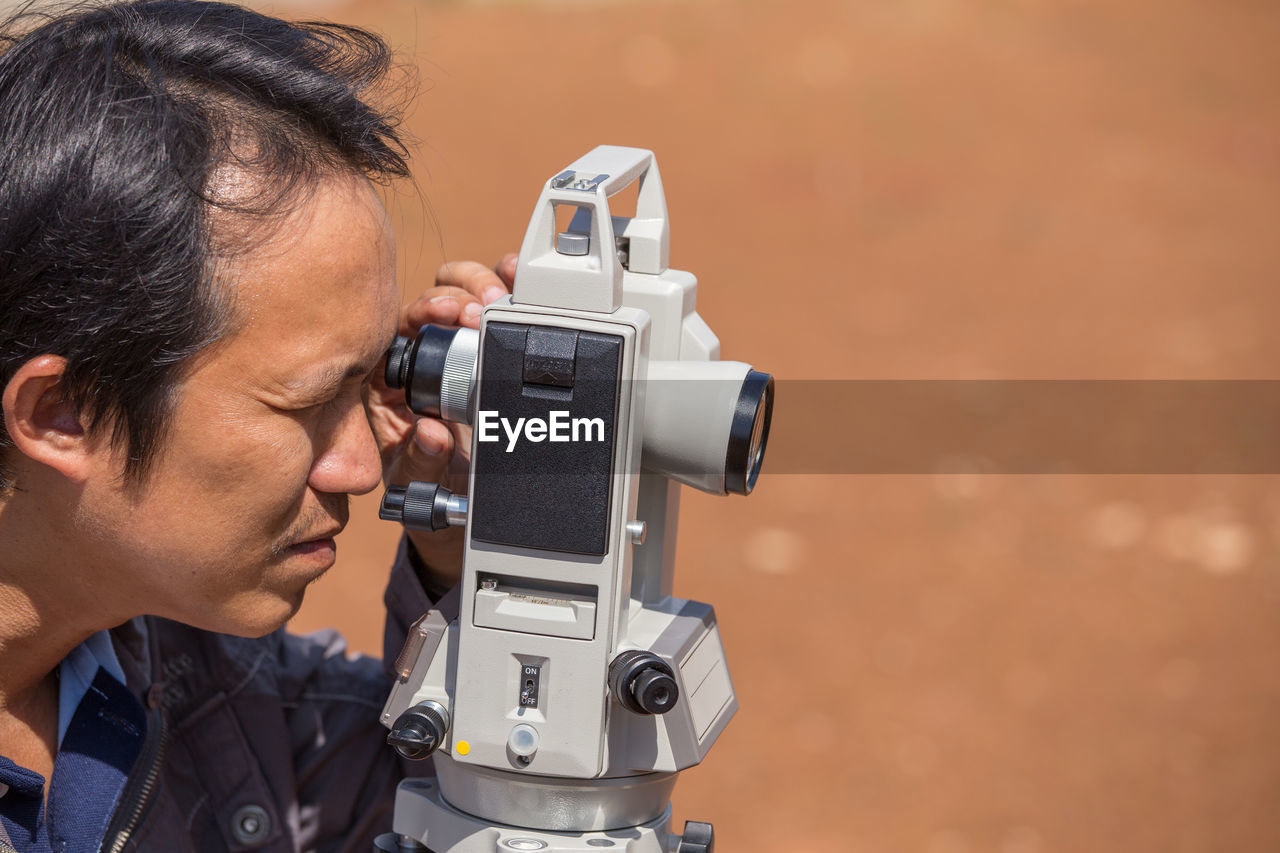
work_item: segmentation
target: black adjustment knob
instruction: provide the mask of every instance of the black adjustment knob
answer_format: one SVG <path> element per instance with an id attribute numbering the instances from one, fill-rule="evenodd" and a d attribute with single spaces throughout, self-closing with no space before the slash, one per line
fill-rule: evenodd
<path id="1" fill-rule="evenodd" d="M 672 669 L 664 660 L 651 652 L 632 650 L 620 654 L 610 666 L 610 690 L 616 701 L 635 713 L 647 715 L 664 714 L 674 708 L 679 698 L 679 686 Z"/>
<path id="2" fill-rule="evenodd" d="M 442 744 L 448 728 L 447 715 L 440 706 L 433 702 L 419 704 L 404 711 L 397 719 L 387 737 L 387 743 L 391 745 L 404 757 L 410 759 L 422 759 L 427 757 Z"/>
<path id="3" fill-rule="evenodd" d="M 675 853 L 714 853 L 714 834 L 712 825 L 708 823 L 695 821 L 686 821 L 683 834 Z"/>
<path id="4" fill-rule="evenodd" d="M 646 668 L 636 678 L 631 687 L 632 694 L 639 706 L 648 714 L 663 714 L 673 708 L 679 695 L 679 688 L 673 676 L 667 672 L 654 668 Z"/>
<path id="5" fill-rule="evenodd" d="M 389 486 L 384 494 L 379 513 L 381 519 L 400 523 L 409 528 L 432 531 L 438 531 L 450 526 L 448 520 L 448 503 L 453 494 L 436 483 L 412 480 L 407 486 Z"/>

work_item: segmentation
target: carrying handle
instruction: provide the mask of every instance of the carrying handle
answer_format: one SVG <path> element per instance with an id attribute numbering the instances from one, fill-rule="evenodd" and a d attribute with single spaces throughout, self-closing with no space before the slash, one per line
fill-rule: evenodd
<path id="1" fill-rule="evenodd" d="M 660 180 L 644 180 L 652 170 L 656 178 L 656 166 L 652 152 L 645 149 L 601 145 L 589 152 L 549 181 L 549 185 L 558 188 L 572 188 L 581 191 L 600 191 L 607 198 L 616 195 L 637 179 L 642 180 L 637 203 L 636 218 L 666 218 L 665 199 Z"/>
<path id="2" fill-rule="evenodd" d="M 546 182 L 531 220 L 519 256 L 512 302 L 611 313 L 622 304 L 622 270 L 618 248 L 625 247 L 629 272 L 659 275 L 667 269 L 669 233 L 664 193 L 654 154 L 646 149 L 599 145 Z M 639 180 L 635 217 L 612 217 L 607 199 Z M 568 233 L 557 234 L 556 209 L 561 204 L 579 208 Z"/>

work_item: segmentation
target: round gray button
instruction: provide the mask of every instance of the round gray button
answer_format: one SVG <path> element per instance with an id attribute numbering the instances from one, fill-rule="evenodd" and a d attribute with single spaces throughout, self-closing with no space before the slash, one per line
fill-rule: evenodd
<path id="1" fill-rule="evenodd" d="M 267 811 L 260 806 L 251 804 L 238 808 L 233 814 L 231 820 L 231 830 L 234 837 L 239 843 L 247 845 L 256 843 L 265 839 L 271 833 L 271 820 Z"/>

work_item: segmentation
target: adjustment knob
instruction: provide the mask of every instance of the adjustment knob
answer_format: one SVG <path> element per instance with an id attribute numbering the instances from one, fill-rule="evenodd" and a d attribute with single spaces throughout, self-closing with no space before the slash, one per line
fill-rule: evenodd
<path id="1" fill-rule="evenodd" d="M 714 853 L 714 835 L 713 828 L 710 823 L 695 821 L 686 821 L 683 834 L 676 849 L 676 853 Z"/>
<path id="2" fill-rule="evenodd" d="M 435 482 L 413 481 L 406 486 L 389 486 L 384 495 L 379 513 L 380 519 L 398 522 L 409 528 L 432 531 L 441 530 L 449 526 L 449 503 L 452 493 Z"/>
<path id="3" fill-rule="evenodd" d="M 610 666 L 610 689 L 616 701 L 635 713 L 647 715 L 664 714 L 674 708 L 679 698 L 679 686 L 672 669 L 664 660 L 651 652 L 634 650 L 621 653 Z"/>
<path id="4" fill-rule="evenodd" d="M 448 729 L 448 712 L 438 703 L 427 701 L 409 708 L 398 717 L 387 737 L 387 742 L 391 745 L 404 757 L 410 759 L 422 759 L 427 757 L 442 744 Z"/>
<path id="5" fill-rule="evenodd" d="M 674 706 L 679 694 L 679 688 L 674 678 L 670 673 L 651 667 L 643 670 L 631 685 L 631 692 L 636 702 L 646 714 L 664 714 Z"/>

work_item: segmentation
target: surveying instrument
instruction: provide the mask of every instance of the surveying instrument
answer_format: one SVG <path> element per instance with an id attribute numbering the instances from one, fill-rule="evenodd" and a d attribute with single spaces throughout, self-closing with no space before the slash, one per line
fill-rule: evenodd
<path id="1" fill-rule="evenodd" d="M 512 294 L 485 306 L 479 330 L 425 326 L 414 339 L 398 338 L 387 355 L 386 379 L 391 388 L 402 388 L 413 412 L 473 426 L 467 497 L 423 481 L 388 488 L 379 515 L 419 530 L 466 525 L 459 619 L 449 622 L 435 609 L 415 623 L 395 666 L 397 677 L 381 717 L 391 745 L 408 758 L 434 757 L 436 778 L 403 780 L 397 791 L 392 832 L 377 839 L 376 851 L 451 853 L 713 853 L 712 825 L 689 821 L 680 835 L 670 831 L 670 798 L 679 771 L 701 762 L 738 707 L 712 606 L 671 597 L 680 484 L 717 494 L 750 494 L 760 472 L 772 411 L 773 379 L 743 363 L 719 361 L 719 341 L 695 311 L 696 278 L 668 267 L 669 234 L 665 198 L 654 154 L 641 149 L 601 145 L 546 182 L 523 240 Z M 634 217 L 611 216 L 608 199 L 638 181 Z"/>

